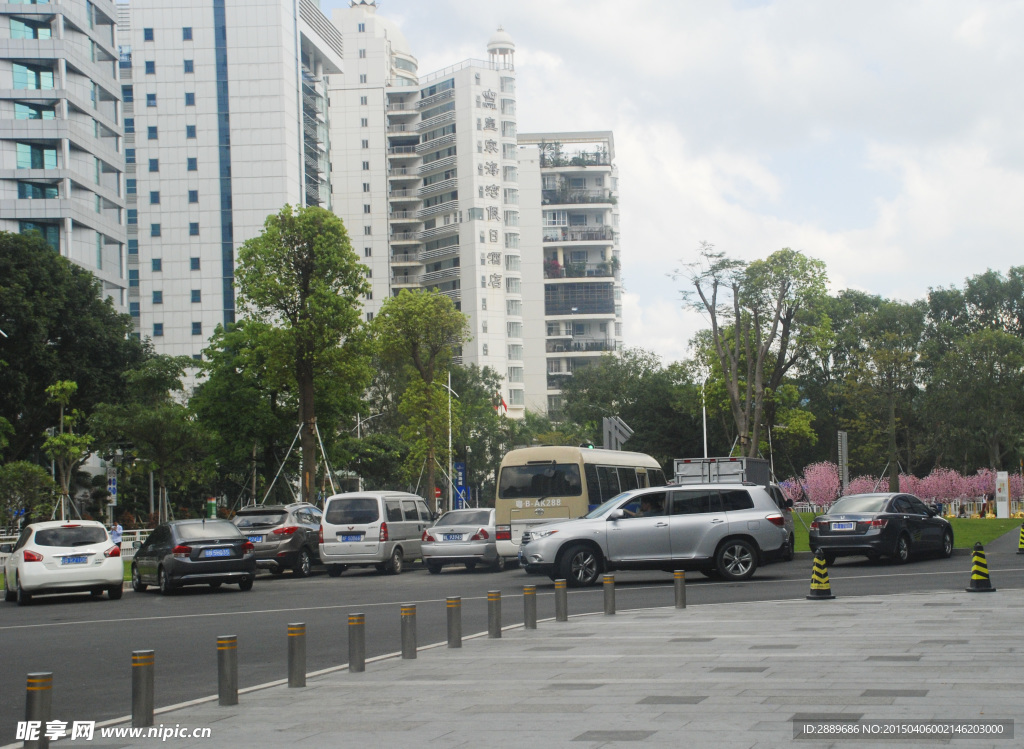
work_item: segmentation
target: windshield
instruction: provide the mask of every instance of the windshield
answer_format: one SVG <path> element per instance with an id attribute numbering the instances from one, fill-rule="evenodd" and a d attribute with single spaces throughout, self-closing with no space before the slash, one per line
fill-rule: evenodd
<path id="1" fill-rule="evenodd" d="M 183 541 L 197 541 L 215 539 L 240 537 L 240 531 L 232 523 L 221 520 L 212 520 L 204 522 L 182 524 L 177 526 L 177 534 L 179 539 Z"/>
<path id="2" fill-rule="evenodd" d="M 278 512 L 251 512 L 239 513 L 234 520 L 235 525 L 241 528 L 266 527 L 277 525 L 284 522 L 287 513 L 283 511 Z"/>
<path id="3" fill-rule="evenodd" d="M 634 492 L 624 492 L 606 501 L 584 516 L 583 517 L 588 519 L 592 519 L 600 517 L 606 513 L 611 509 L 623 503 L 633 496 Z"/>
<path id="4" fill-rule="evenodd" d="M 841 499 L 834 504 L 827 513 L 831 514 L 854 513 L 878 513 L 883 512 L 889 498 L 886 496 L 855 496 Z"/>
<path id="5" fill-rule="evenodd" d="M 71 547 L 104 542 L 107 538 L 107 530 L 97 526 L 80 526 L 76 527 L 61 527 L 38 530 L 35 537 L 35 544 L 40 546 L 57 547 Z"/>
<path id="6" fill-rule="evenodd" d="M 501 469 L 499 484 L 499 498 L 536 498 L 554 496 L 571 497 L 583 494 L 579 466 L 575 464 L 555 464 L 553 461 L 522 466 L 506 466 Z"/>
<path id="7" fill-rule="evenodd" d="M 490 510 L 460 510 L 447 512 L 434 525 L 486 525 L 490 524 Z"/>

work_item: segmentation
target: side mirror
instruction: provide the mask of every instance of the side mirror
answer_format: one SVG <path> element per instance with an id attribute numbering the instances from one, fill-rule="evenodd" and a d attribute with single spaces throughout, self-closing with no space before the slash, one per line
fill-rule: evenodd
<path id="1" fill-rule="evenodd" d="M 13 553 L 13 544 L 6 543 L 8 544 L 0 544 L 0 553 L 9 554 Z"/>
<path id="2" fill-rule="evenodd" d="M 133 542 L 132 548 L 137 549 L 141 547 L 141 542 L 137 540 Z"/>
<path id="3" fill-rule="evenodd" d="M 606 518 L 607 521 L 617 520 L 625 518 L 627 513 L 622 508 L 611 511 Z"/>

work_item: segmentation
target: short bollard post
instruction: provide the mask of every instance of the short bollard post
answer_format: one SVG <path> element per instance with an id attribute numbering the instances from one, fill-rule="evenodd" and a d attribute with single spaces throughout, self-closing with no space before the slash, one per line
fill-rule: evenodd
<path id="1" fill-rule="evenodd" d="M 348 616 L 349 649 L 349 672 L 365 672 L 365 613 L 355 613 Z"/>
<path id="2" fill-rule="evenodd" d="M 301 688 L 306 686 L 306 625 L 302 623 L 289 623 L 287 627 L 288 647 L 288 688 Z"/>
<path id="3" fill-rule="evenodd" d="M 153 650 L 132 651 L 132 727 L 148 727 L 154 725 L 154 709 L 155 705 L 154 690 L 155 654 Z"/>
<path id="4" fill-rule="evenodd" d="M 527 585 L 523 587 L 524 609 L 524 629 L 537 629 L 536 591 L 536 585 Z"/>
<path id="5" fill-rule="evenodd" d="M 461 597 L 449 597 L 446 600 L 447 618 L 448 648 L 462 648 L 461 604 Z"/>
<path id="6" fill-rule="evenodd" d="M 498 589 L 487 592 L 488 624 L 488 638 L 493 639 L 501 638 L 502 634 L 501 623 L 501 593 Z"/>
<path id="7" fill-rule="evenodd" d="M 556 621 L 564 622 L 568 620 L 568 612 L 567 595 L 566 580 L 560 579 L 554 581 L 555 595 L 555 615 Z"/>
<path id="8" fill-rule="evenodd" d="M 46 735 L 46 725 L 51 716 L 52 696 L 52 672 L 35 672 L 27 674 L 25 718 L 27 722 L 35 722 L 35 731 L 30 735 L 35 738 L 29 738 L 28 733 L 24 738 L 24 747 L 44 749 L 49 746 L 49 740 Z"/>
<path id="9" fill-rule="evenodd" d="M 416 613 L 416 606 L 412 604 L 403 604 L 401 607 L 401 632 L 402 654 L 402 659 L 417 659 L 417 652 Z"/>
<path id="10" fill-rule="evenodd" d="M 615 583 L 613 574 L 603 574 L 603 581 L 604 605 L 604 615 L 615 615 Z"/>
<path id="11" fill-rule="evenodd" d="M 680 609 L 686 608 L 686 598 L 685 575 L 685 571 L 677 569 L 674 573 L 675 599 L 675 608 Z"/>
<path id="12" fill-rule="evenodd" d="M 237 635 L 223 635 L 217 637 L 218 665 L 218 684 L 219 706 L 229 706 L 238 704 L 238 673 L 237 650 Z"/>

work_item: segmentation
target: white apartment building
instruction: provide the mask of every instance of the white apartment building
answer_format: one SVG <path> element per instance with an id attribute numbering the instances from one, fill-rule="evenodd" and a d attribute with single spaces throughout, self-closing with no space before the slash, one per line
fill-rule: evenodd
<path id="1" fill-rule="evenodd" d="M 622 320 L 617 169 L 614 160 L 614 144 L 612 132 L 522 133 L 518 139 L 524 155 L 532 147 L 538 163 L 541 182 L 540 207 L 536 214 L 531 213 L 531 224 L 539 216 L 541 240 L 542 299 L 539 289 L 532 289 L 526 304 L 528 315 L 523 321 L 529 330 L 541 333 L 527 337 L 526 347 L 528 408 L 557 418 L 561 408 L 562 383 L 575 371 L 590 364 L 604 354 L 622 349 Z M 537 277 L 537 269 L 531 265 L 531 277 Z"/>
<path id="2" fill-rule="evenodd" d="M 215 327 L 235 320 L 234 266 L 238 246 L 261 232 L 266 218 L 287 204 L 331 207 L 327 78 L 342 71 L 342 37 L 311 0 L 250 0 L 242 4 L 221 0 L 132 0 L 117 6 L 125 132 L 129 305 L 140 337 L 152 339 L 158 353 L 199 357 Z"/>
<path id="3" fill-rule="evenodd" d="M 364 307 L 370 320 L 383 300 L 404 290 L 434 288 L 451 297 L 458 308 L 469 317 L 472 338 L 463 345 L 461 363 L 490 367 L 506 378 L 502 394 L 512 416 L 522 416 L 525 408 L 523 277 L 516 113 L 514 41 L 501 29 L 487 43 L 488 60 L 468 60 L 423 76 L 405 38 L 393 23 L 377 15 L 375 3 L 364 1 L 334 12 L 332 20 L 345 38 L 344 73 L 330 78 L 331 155 L 336 213 L 345 220 L 353 245 L 369 268 L 373 290 Z"/>
<path id="4" fill-rule="evenodd" d="M 115 27 L 115 6 L 112 0 L 64 0 L 58 4 L 39 0 L 11 0 L 0 7 L 0 230 L 15 232 L 38 231 L 57 252 L 95 274 L 119 310 L 126 311 L 126 283 L 123 174 L 125 163 Z"/>

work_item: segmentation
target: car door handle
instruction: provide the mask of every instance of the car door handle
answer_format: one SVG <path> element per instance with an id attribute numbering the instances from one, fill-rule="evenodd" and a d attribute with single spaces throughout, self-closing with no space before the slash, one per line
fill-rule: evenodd
<path id="1" fill-rule="evenodd" d="M 655 527 L 666 527 L 669 525 L 665 522 L 659 522 L 655 524 Z"/>
<path id="2" fill-rule="evenodd" d="M 717 519 L 713 519 L 710 521 L 714 524 L 719 524 L 725 522 L 723 521 L 725 520 L 716 518 Z"/>

